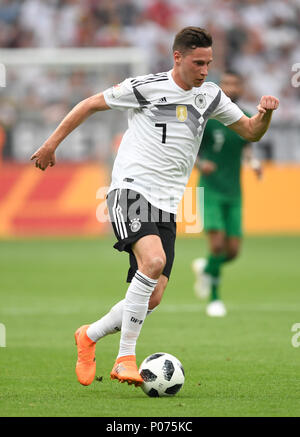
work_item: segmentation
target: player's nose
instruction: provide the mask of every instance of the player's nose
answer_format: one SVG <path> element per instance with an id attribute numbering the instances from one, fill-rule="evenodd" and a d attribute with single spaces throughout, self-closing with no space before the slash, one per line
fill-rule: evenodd
<path id="1" fill-rule="evenodd" d="M 201 72 L 200 70 L 201 75 L 206 76 L 208 75 L 208 67 L 209 66 L 205 65 L 203 67 L 202 65 Z"/>

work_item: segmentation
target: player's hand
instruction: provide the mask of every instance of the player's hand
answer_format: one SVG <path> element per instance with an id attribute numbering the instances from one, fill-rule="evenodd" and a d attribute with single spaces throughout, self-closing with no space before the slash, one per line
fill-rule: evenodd
<path id="1" fill-rule="evenodd" d="M 200 170 L 203 174 L 208 175 L 214 172 L 215 171 L 217 166 L 216 165 L 214 162 L 207 160 L 201 160 L 200 169 Z"/>
<path id="2" fill-rule="evenodd" d="M 43 171 L 49 166 L 51 167 L 54 166 L 56 162 L 54 150 L 49 146 L 45 144 L 39 148 L 31 157 L 30 159 L 35 161 L 35 166 Z"/>
<path id="3" fill-rule="evenodd" d="M 256 158 L 252 157 L 250 161 L 249 160 L 250 165 L 254 172 L 257 178 L 257 179 L 261 180 L 263 176 L 263 167 L 261 161 Z"/>
<path id="4" fill-rule="evenodd" d="M 270 96 L 262 96 L 260 100 L 260 102 L 258 106 L 257 105 L 258 112 L 264 114 L 268 111 L 272 111 L 277 109 L 279 105 L 279 101 L 276 97 Z"/>

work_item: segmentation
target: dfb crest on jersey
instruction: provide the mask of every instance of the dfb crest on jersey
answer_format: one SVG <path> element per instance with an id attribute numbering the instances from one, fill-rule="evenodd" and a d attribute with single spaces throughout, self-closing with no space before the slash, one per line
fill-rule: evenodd
<path id="1" fill-rule="evenodd" d="M 203 109 L 206 105 L 206 100 L 204 95 L 203 94 L 199 94 L 195 96 L 195 104 L 198 108 Z"/>
<path id="2" fill-rule="evenodd" d="M 137 232 L 139 231 L 141 227 L 141 223 L 139 218 L 136 218 L 130 221 L 130 225 L 129 225 L 132 232 Z"/>
<path id="3" fill-rule="evenodd" d="M 176 108 L 176 115 L 177 119 L 181 122 L 185 122 L 187 120 L 188 114 L 187 107 L 184 105 L 177 105 Z"/>

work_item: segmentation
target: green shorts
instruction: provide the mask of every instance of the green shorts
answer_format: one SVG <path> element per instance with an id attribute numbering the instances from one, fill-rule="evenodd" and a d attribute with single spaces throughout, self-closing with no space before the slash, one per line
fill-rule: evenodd
<path id="1" fill-rule="evenodd" d="M 206 232 L 216 230 L 224 231 L 227 236 L 238 237 L 242 237 L 242 201 L 241 197 L 229 198 L 225 198 L 205 190 L 204 193 L 204 229 Z"/>

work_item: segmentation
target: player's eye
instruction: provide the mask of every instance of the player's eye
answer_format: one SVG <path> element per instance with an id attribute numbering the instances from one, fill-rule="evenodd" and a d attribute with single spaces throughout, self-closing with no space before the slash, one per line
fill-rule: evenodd
<path id="1" fill-rule="evenodd" d="M 212 61 L 205 62 L 203 61 L 194 61 L 195 64 L 199 66 L 207 65 L 211 64 Z"/>

